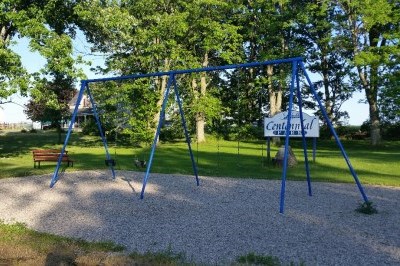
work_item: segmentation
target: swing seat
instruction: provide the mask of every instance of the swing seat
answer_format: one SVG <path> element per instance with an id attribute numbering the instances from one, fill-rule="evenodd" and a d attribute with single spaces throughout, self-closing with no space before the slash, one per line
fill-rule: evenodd
<path id="1" fill-rule="evenodd" d="M 115 166 L 116 165 L 116 161 L 113 159 L 106 159 L 105 161 L 105 165 L 108 166 Z"/>
<path id="2" fill-rule="evenodd" d="M 276 167 L 282 167 L 283 165 L 283 160 L 281 159 L 276 158 L 272 158 L 272 165 Z"/>
<path id="3" fill-rule="evenodd" d="M 142 168 L 146 167 L 146 162 L 145 160 L 141 160 L 135 159 L 135 160 L 134 162 L 136 167 L 138 168 Z"/>

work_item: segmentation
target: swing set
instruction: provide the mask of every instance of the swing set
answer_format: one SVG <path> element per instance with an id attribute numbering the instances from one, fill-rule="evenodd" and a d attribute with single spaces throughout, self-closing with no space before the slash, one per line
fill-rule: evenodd
<path id="1" fill-rule="evenodd" d="M 286 181 L 288 162 L 288 156 L 290 133 L 290 129 L 295 92 L 298 100 L 298 106 L 301 124 L 301 131 L 305 163 L 306 176 L 308 188 L 308 195 L 312 197 L 312 191 L 311 182 L 307 152 L 307 145 L 303 121 L 302 100 L 300 86 L 300 74 L 302 73 L 306 79 L 310 90 L 319 107 L 326 122 L 345 160 L 364 201 L 369 202 L 366 194 L 337 134 L 317 93 L 308 75 L 301 57 L 291 58 L 240 64 L 172 71 L 114 77 L 82 80 L 81 85 L 66 137 L 60 154 L 63 154 L 66 149 L 78 111 L 78 108 L 85 91 L 93 107 L 93 113 L 105 150 L 105 163 L 110 169 L 112 174 L 112 178 L 115 179 L 115 160 L 111 158 L 104 133 L 101 124 L 95 102 L 88 84 L 111 81 L 132 80 L 142 78 L 146 78 L 168 76 L 167 86 L 163 96 L 159 121 L 152 145 L 143 180 L 140 198 L 144 198 L 145 189 L 149 178 L 153 160 L 162 124 L 162 118 L 164 117 L 169 94 L 172 86 L 178 104 L 182 125 L 185 135 L 196 183 L 198 187 L 200 184 L 197 167 L 192 150 L 190 135 L 189 135 L 182 106 L 182 101 L 180 97 L 176 80 L 176 76 L 184 74 L 228 70 L 233 69 L 259 67 L 271 65 L 291 64 L 291 78 L 286 133 L 285 138 L 283 166 L 281 181 L 280 204 L 280 213 L 284 212 Z M 54 187 L 59 178 L 59 172 L 62 161 L 62 156 L 60 155 L 53 175 L 50 184 L 50 188 Z"/>

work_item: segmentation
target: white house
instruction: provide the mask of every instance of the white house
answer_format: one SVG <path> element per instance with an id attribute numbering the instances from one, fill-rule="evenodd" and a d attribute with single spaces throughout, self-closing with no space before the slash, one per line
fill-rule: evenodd
<path id="1" fill-rule="evenodd" d="M 78 110 L 74 125 L 74 128 L 80 128 L 82 123 L 86 122 L 87 117 L 93 115 L 92 106 L 90 101 L 87 95 L 83 95 L 81 102 L 79 103 Z M 71 115 L 74 112 L 78 96 L 79 93 L 76 93 L 69 103 L 69 108 Z"/>

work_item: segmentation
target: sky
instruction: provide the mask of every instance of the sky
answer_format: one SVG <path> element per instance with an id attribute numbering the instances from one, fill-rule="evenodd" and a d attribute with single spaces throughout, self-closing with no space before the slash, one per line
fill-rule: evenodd
<path id="1" fill-rule="evenodd" d="M 27 102 L 28 98 L 21 97 L 20 95 L 14 95 L 10 99 L 18 104 L 10 103 L 0 105 L 0 123 L 4 122 L 8 123 L 31 122 L 26 116 L 23 111 L 24 109 L 23 105 Z M 355 92 L 350 100 L 346 101 L 342 106 L 342 110 L 346 110 L 349 114 L 350 118 L 347 123 L 350 125 L 361 125 L 364 121 L 368 119 L 368 105 L 364 103 L 360 103 L 359 100 L 365 98 L 364 93 L 362 92 Z M 37 71 L 45 64 L 45 60 L 37 53 L 31 52 L 28 47 L 28 40 L 24 38 L 18 40 L 18 43 L 11 48 L 21 56 L 22 63 L 28 71 L 30 73 Z M 87 43 L 84 42 L 82 37 L 78 34 L 74 44 L 74 46 L 77 52 L 87 52 L 89 48 Z M 95 57 L 92 56 L 83 58 L 86 60 L 92 60 L 92 67 L 99 65 L 103 65 L 104 61 L 101 57 Z M 88 78 L 100 78 L 102 77 L 97 75 L 92 71 L 91 71 L 89 66 L 81 66 Z M 310 79 L 316 79 L 316 76 L 310 75 Z"/>

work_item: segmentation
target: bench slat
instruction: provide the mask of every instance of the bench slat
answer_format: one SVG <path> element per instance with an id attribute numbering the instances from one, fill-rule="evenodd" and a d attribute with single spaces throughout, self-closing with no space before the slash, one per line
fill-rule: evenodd
<path id="1" fill-rule="evenodd" d="M 57 162 L 60 156 L 61 152 L 61 150 L 57 149 L 38 149 L 32 151 L 33 155 L 34 164 L 34 168 L 36 168 L 36 163 L 38 163 L 38 168 L 40 168 L 40 162 L 46 161 Z M 73 160 L 69 158 L 68 153 L 66 150 L 63 155 L 61 160 L 62 162 L 66 162 L 73 167 Z"/>

